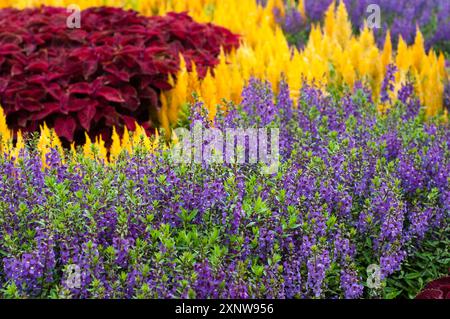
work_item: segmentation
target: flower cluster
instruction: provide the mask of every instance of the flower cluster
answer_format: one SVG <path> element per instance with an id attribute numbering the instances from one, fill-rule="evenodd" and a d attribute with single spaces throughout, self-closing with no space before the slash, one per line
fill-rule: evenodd
<path id="1" fill-rule="evenodd" d="M 384 42 L 387 30 L 390 30 L 393 39 L 396 44 L 400 36 L 408 43 L 412 45 L 418 27 L 425 33 L 427 49 L 434 47 L 450 53 L 450 39 L 449 2 L 445 0 L 369 0 L 343 0 L 347 8 L 355 33 L 363 28 L 366 21 L 374 11 L 368 6 L 377 4 L 380 9 L 380 25 L 375 30 L 376 39 L 380 47 Z M 293 1 L 284 1 L 287 7 L 285 16 L 281 16 L 278 11 L 278 20 L 289 37 L 291 43 L 302 46 L 306 41 L 305 32 L 309 32 L 311 24 L 323 21 L 325 17 L 325 13 L 330 5 L 335 0 L 299 0 L 299 6 L 292 6 Z"/>
<path id="2" fill-rule="evenodd" d="M 144 17 L 131 10 L 104 7 L 82 10 L 80 18 L 80 28 L 70 28 L 66 25 L 69 15 L 64 8 L 43 7 L 39 9 L 18 10 L 14 9 L 0 9 L 0 101 L 6 115 L 9 127 L 15 130 L 36 131 L 44 121 L 66 141 L 84 142 L 84 132 L 88 131 L 91 137 L 101 135 L 108 143 L 114 126 L 121 130 L 125 124 L 130 131 L 135 129 L 135 121 L 156 126 L 161 105 L 159 93 L 172 88 L 168 76 L 175 76 L 179 69 L 181 54 L 184 58 L 190 71 L 195 63 L 199 77 L 203 78 L 209 68 L 213 68 L 218 62 L 221 47 L 227 52 L 239 46 L 238 37 L 222 27 L 194 22 L 186 13 L 170 13 L 163 17 Z"/>
<path id="3" fill-rule="evenodd" d="M 215 118 L 217 128 L 280 127 L 280 160 L 279 170 L 271 175 L 262 174 L 259 163 L 233 164 L 175 163 L 163 147 L 151 155 L 137 148 L 133 153 L 122 152 L 113 165 L 106 165 L 77 153 L 75 162 L 63 157 L 55 149 L 47 155 L 46 166 L 42 165 L 40 154 L 32 148 L 24 148 L 16 159 L 5 156 L 0 159 L 0 234 L 0 284 L 6 297 L 137 298 L 357 298 L 383 295 L 383 286 L 431 233 L 449 222 L 450 200 L 450 133 L 448 125 L 422 121 L 423 109 L 417 110 L 417 99 L 407 84 L 402 90 L 397 107 L 379 115 L 369 89 L 359 84 L 352 89 L 339 93 L 303 83 L 296 108 L 290 97 L 288 84 L 281 82 L 276 93 L 268 82 L 252 79 L 242 92 L 242 104 L 228 106 L 233 110 Z M 379 265 L 382 283 L 378 290 L 366 287 L 367 267 L 372 264 Z M 201 102 L 192 105 L 191 119 L 209 122 Z"/>

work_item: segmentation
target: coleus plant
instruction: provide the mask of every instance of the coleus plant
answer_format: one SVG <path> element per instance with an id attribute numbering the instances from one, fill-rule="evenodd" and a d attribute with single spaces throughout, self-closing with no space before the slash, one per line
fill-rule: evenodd
<path id="1" fill-rule="evenodd" d="M 416 299 L 450 299 L 450 276 L 448 276 L 433 281 L 427 284 L 423 290 L 416 296 Z"/>
<path id="2" fill-rule="evenodd" d="M 86 9 L 81 12 L 81 28 L 69 28 L 66 24 L 69 15 L 64 8 L 42 7 L 37 9 L 18 10 L 9 8 L 0 10 L 0 103 L 4 109 L 9 127 L 15 130 L 34 131 L 45 122 L 55 129 L 56 133 L 67 142 L 83 142 L 85 130 L 92 136 L 101 134 L 105 141 L 109 142 L 113 126 L 117 127 L 120 133 L 125 125 L 130 130 L 134 129 L 135 121 L 147 127 L 154 125 L 155 114 L 160 106 L 159 96 L 161 91 L 170 90 L 169 76 L 175 76 L 179 67 L 181 53 L 190 69 L 195 62 L 199 77 L 205 76 L 208 68 L 213 68 L 218 62 L 221 46 L 226 53 L 239 46 L 239 37 L 228 30 L 211 24 L 198 24 L 185 13 L 170 13 L 163 17 L 145 17 L 132 10 L 104 7 Z"/>

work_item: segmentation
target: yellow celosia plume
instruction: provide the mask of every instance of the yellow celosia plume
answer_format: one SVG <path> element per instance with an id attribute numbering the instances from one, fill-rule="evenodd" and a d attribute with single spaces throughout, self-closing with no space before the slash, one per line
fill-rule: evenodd
<path id="1" fill-rule="evenodd" d="M 6 153 L 8 153 L 10 146 L 12 134 L 7 125 L 6 120 L 2 107 L 0 105 L 0 150 L 1 154 Z"/>
<path id="2" fill-rule="evenodd" d="M 42 161 L 44 168 L 46 165 L 46 156 L 50 153 L 51 149 L 57 149 L 63 155 L 63 149 L 60 140 L 54 130 L 48 128 L 45 123 L 41 128 L 40 132 L 40 136 L 37 144 L 37 148 L 41 155 Z"/>

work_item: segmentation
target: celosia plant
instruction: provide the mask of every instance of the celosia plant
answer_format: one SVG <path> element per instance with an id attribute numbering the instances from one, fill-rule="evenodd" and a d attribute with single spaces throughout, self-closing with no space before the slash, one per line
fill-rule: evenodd
<path id="1" fill-rule="evenodd" d="M 187 62 L 188 70 L 194 62 L 200 78 L 204 77 L 208 68 L 212 68 L 217 64 L 221 46 L 227 52 L 238 45 L 238 37 L 227 30 L 210 24 L 197 24 L 185 13 L 170 13 L 163 17 L 143 17 L 132 11 L 105 7 L 88 9 L 81 12 L 81 29 L 69 28 L 65 25 L 69 15 L 64 8 L 43 7 L 29 10 L 0 9 L 0 103 L 4 109 L 9 127 L 16 130 L 35 131 L 45 122 L 53 128 L 59 136 L 70 142 L 84 140 L 84 131 L 88 131 L 91 137 L 101 134 L 104 140 L 109 141 L 114 125 L 120 129 L 125 125 L 134 131 L 134 122 L 144 123 L 150 121 L 156 122 L 161 104 L 159 98 L 160 92 L 171 88 L 169 76 L 175 76 L 179 68 L 181 53 Z"/>

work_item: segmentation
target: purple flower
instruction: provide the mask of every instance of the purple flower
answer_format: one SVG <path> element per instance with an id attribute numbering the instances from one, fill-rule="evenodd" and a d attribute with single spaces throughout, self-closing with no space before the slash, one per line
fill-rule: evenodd
<path id="1" fill-rule="evenodd" d="M 381 97 L 380 99 L 382 103 L 390 102 L 391 100 L 388 94 L 394 90 L 395 77 L 395 73 L 396 73 L 398 69 L 397 68 L 394 64 L 389 64 L 387 67 L 386 73 L 382 83 L 381 92 Z"/>
<path id="2" fill-rule="evenodd" d="M 360 283 L 361 279 L 357 274 L 357 272 L 353 270 L 346 269 L 341 271 L 341 275 L 340 279 L 341 283 L 341 286 L 344 292 L 344 297 L 347 299 L 352 299 L 359 298 L 362 296 L 363 292 L 363 285 Z"/>

